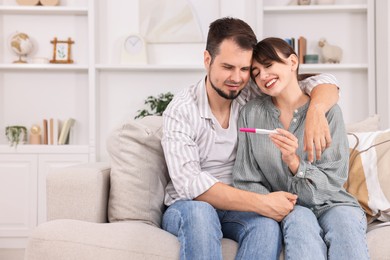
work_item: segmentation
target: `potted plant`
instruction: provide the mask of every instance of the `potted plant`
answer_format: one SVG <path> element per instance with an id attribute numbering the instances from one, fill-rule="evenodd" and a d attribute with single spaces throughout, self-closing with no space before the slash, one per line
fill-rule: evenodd
<path id="1" fill-rule="evenodd" d="M 15 146 L 15 147 L 20 143 L 24 144 L 27 140 L 27 128 L 23 126 L 20 126 L 17 125 L 13 126 L 7 126 L 6 129 L 5 133 L 10 145 L 11 146 Z"/>
<path id="2" fill-rule="evenodd" d="M 170 92 L 166 92 L 168 93 L 162 93 L 157 96 L 150 96 L 145 100 L 144 104 L 149 106 L 149 108 L 147 109 L 138 110 L 138 115 L 134 117 L 136 118 L 134 119 L 141 118 L 151 115 L 157 115 L 161 116 L 172 99 L 174 95 Z"/>

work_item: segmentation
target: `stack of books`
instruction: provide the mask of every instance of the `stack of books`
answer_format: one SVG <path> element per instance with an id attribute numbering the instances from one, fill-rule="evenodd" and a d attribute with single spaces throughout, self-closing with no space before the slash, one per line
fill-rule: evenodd
<path id="1" fill-rule="evenodd" d="M 285 40 L 294 50 L 297 54 L 299 59 L 299 63 L 301 64 L 305 63 L 304 57 L 305 57 L 307 50 L 307 41 L 305 37 L 301 36 L 300 36 L 296 42 L 296 39 L 294 37 L 285 39 Z"/>
<path id="2" fill-rule="evenodd" d="M 52 145 L 60 145 L 69 144 L 70 135 L 72 127 L 75 123 L 75 119 L 73 118 L 69 118 L 61 124 L 60 120 L 53 118 L 49 118 L 51 119 L 44 119 L 43 122 L 43 144 Z"/>

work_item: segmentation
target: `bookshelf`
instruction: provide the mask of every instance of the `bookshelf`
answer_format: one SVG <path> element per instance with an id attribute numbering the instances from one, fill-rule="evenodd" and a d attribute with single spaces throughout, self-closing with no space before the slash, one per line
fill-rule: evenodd
<path id="1" fill-rule="evenodd" d="M 286 1 L 276 0 L 263 0 L 263 10 L 259 10 L 261 19 L 258 24 L 272 24 L 272 26 L 263 26 L 260 34 L 264 37 L 276 36 L 282 38 L 293 38 L 298 39 L 300 35 L 307 39 L 307 54 L 316 54 L 320 56 L 320 64 L 304 64 L 300 65 L 300 71 L 306 73 L 313 73 L 324 72 L 333 74 L 338 78 L 341 88 L 341 92 L 339 104 L 342 109 L 346 123 L 356 122 L 377 112 L 376 94 L 375 37 L 375 1 L 357 1 L 339 0 L 333 5 L 316 5 L 292 6 L 286 5 Z M 318 45 L 318 40 L 325 37 L 328 43 L 336 45 L 342 48 L 343 56 L 339 64 L 327 64 L 321 63 L 321 51 Z M 350 102 L 352 96 L 355 102 Z"/>

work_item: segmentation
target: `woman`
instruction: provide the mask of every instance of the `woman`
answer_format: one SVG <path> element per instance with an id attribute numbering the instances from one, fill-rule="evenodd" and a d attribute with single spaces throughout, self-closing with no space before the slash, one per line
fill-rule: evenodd
<path id="1" fill-rule="evenodd" d="M 332 146 L 323 151 L 321 159 L 309 163 L 304 150 L 303 137 L 306 113 L 311 98 L 303 93 L 298 84 L 298 58 L 294 51 L 284 40 L 277 38 L 266 38 L 257 44 L 254 50 L 251 77 L 265 95 L 249 102 L 241 111 L 239 122 L 240 128 L 251 128 L 276 129 L 277 133 L 268 134 L 240 133 L 238 151 L 233 173 L 233 182 L 235 187 L 264 194 L 276 191 L 285 191 L 298 195 L 297 201 L 290 201 L 296 206 L 281 222 L 285 246 L 285 259 L 369 259 L 365 235 L 367 225 L 365 215 L 355 198 L 344 190 L 343 185 L 347 178 L 348 172 L 349 148 L 341 110 L 336 104 L 326 115 L 332 136 Z"/>

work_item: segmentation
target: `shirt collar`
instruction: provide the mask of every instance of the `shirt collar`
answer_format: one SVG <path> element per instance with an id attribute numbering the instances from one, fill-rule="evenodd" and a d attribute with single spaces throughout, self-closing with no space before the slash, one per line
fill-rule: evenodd
<path id="1" fill-rule="evenodd" d="M 207 76 L 206 75 L 203 79 L 198 82 L 197 87 L 196 95 L 198 99 L 198 104 L 199 112 L 201 117 L 206 119 L 210 119 L 212 118 L 210 109 L 208 99 L 206 88 L 206 78 Z"/>
<path id="2" fill-rule="evenodd" d="M 307 102 L 303 105 L 295 110 L 294 113 L 295 116 L 305 116 L 310 103 L 310 98 L 308 102 Z M 280 110 L 273 104 L 272 99 L 270 96 L 266 96 L 267 107 L 269 107 L 272 112 L 276 114 L 277 117 L 281 116 L 280 115 Z"/>

